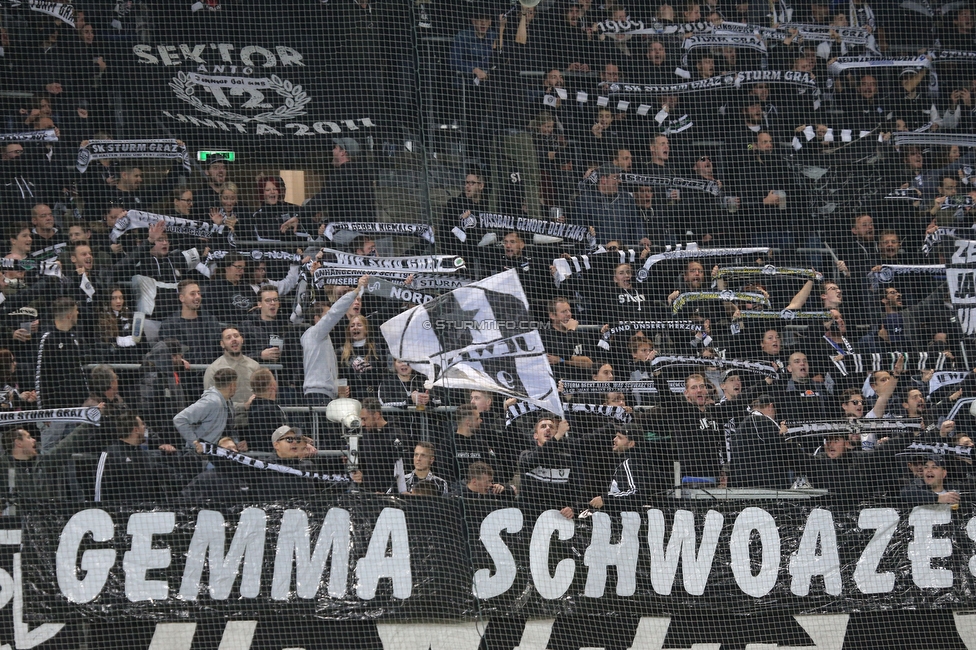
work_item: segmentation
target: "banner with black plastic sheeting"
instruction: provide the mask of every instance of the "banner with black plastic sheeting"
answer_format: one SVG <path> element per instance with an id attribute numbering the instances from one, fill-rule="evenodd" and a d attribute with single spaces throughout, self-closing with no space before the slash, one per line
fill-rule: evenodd
<path id="1" fill-rule="evenodd" d="M 349 621 L 349 629 L 376 625 L 377 634 L 419 634 L 416 622 L 449 621 L 459 636 L 456 647 L 476 647 L 481 635 L 519 638 L 527 621 L 543 621 L 555 636 L 565 620 L 610 622 L 574 639 L 599 648 L 592 635 L 615 634 L 604 647 L 629 647 L 639 626 L 699 643 L 720 641 L 685 621 L 688 616 L 735 622 L 715 629 L 749 631 L 749 642 L 808 646 L 809 620 L 844 620 L 841 636 L 856 617 L 911 618 L 905 608 L 934 614 L 973 609 L 976 568 L 976 514 L 968 504 L 957 511 L 940 505 L 901 509 L 885 506 L 773 502 L 684 501 L 653 508 L 619 509 L 569 521 L 554 510 L 538 512 L 492 500 L 347 495 L 331 499 L 228 507 L 99 507 L 70 509 L 36 506 L 22 512 L 22 616 L 28 628 L 45 625 L 112 624 L 120 630 L 156 625 L 233 621 L 267 627 L 298 616 L 324 623 Z"/>

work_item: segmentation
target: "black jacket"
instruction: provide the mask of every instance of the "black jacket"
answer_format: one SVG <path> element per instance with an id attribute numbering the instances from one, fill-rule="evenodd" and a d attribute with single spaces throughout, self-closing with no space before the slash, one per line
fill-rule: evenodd
<path id="1" fill-rule="evenodd" d="M 79 407 L 88 397 L 87 371 L 84 367 L 84 344 L 74 331 L 63 332 L 52 327 L 50 331 L 44 333 L 40 338 L 37 355 L 35 386 L 37 393 L 37 405 L 39 409 Z"/>

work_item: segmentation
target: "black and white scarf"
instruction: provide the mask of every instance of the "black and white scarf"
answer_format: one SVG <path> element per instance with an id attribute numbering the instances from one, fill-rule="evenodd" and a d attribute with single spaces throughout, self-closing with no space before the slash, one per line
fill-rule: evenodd
<path id="1" fill-rule="evenodd" d="M 935 454 L 942 455 L 953 454 L 968 459 L 972 457 L 974 448 L 958 445 L 953 446 L 946 443 L 929 444 L 916 441 L 907 446 L 904 451 L 896 453 L 896 457 L 908 457 L 927 456 Z"/>
<path id="2" fill-rule="evenodd" d="M 909 265 L 886 265 L 882 266 L 880 271 L 868 273 L 868 279 L 875 285 L 882 283 L 889 283 L 893 281 L 896 276 L 913 275 L 931 275 L 937 277 L 945 277 L 946 271 L 944 264 L 926 265 Z"/>
<path id="3" fill-rule="evenodd" d="M 665 320 L 661 321 L 636 321 L 624 322 L 612 327 L 602 334 L 597 346 L 605 350 L 610 350 L 609 340 L 614 336 L 622 333 L 652 331 L 682 331 L 697 332 L 702 331 L 702 324 L 694 321 L 686 320 Z"/>
<path id="4" fill-rule="evenodd" d="M 607 405 L 585 404 L 571 404 L 563 404 L 565 412 L 582 413 L 603 416 L 625 424 L 633 421 L 633 415 L 627 412 L 623 407 Z M 511 425 L 514 421 L 527 414 L 543 410 L 539 406 L 523 401 L 519 401 L 507 408 L 506 427 Z"/>
<path id="5" fill-rule="evenodd" d="M 575 381 L 563 380 L 561 383 L 562 393 L 569 395 L 584 393 L 594 393 L 627 392 L 639 391 L 647 393 L 656 393 L 656 388 L 653 381 L 638 380 L 634 381 Z"/>
<path id="6" fill-rule="evenodd" d="M 337 232 L 342 231 L 347 231 L 366 234 L 395 235 L 412 235 L 420 237 L 431 244 L 435 243 L 433 230 L 430 225 L 426 224 L 369 222 L 329 222 L 324 231 L 324 235 L 329 241 L 333 241 Z"/>
<path id="7" fill-rule="evenodd" d="M 438 275 L 414 274 L 409 271 L 392 271 L 369 272 L 370 278 L 382 279 L 401 286 L 408 275 L 415 275 L 410 286 L 418 290 L 453 290 L 469 284 L 471 280 L 451 275 Z M 355 286 L 362 274 L 350 270 L 327 268 L 319 268 L 314 272 L 313 279 L 314 286 L 318 289 L 322 289 L 325 285 L 346 286 Z"/>
<path id="8" fill-rule="evenodd" d="M 781 276 L 798 277 L 819 282 L 823 280 L 823 275 L 815 270 L 793 267 L 779 267 L 769 264 L 762 266 L 726 266 L 720 267 L 713 277 L 717 279 L 719 278 L 741 276 L 749 277 L 760 276 Z"/>
<path id="9" fill-rule="evenodd" d="M 721 188 L 717 182 L 704 179 L 693 179 L 678 177 L 667 177 L 648 175 L 625 173 L 620 175 L 620 181 L 626 185 L 649 186 L 661 189 L 686 189 L 704 192 L 717 197 L 721 195 Z"/>
<path id="10" fill-rule="evenodd" d="M 684 39 L 682 45 L 683 49 L 690 51 L 701 48 L 728 47 L 739 49 L 747 49 L 765 54 L 768 52 L 765 42 L 759 37 L 752 34 L 724 33 L 712 33 L 710 34 L 696 34 Z"/>
<path id="11" fill-rule="evenodd" d="M 367 293 L 392 300 L 417 304 L 424 304 L 433 300 L 435 296 L 418 291 L 411 287 L 395 284 L 387 280 L 370 276 L 369 282 L 366 288 Z"/>
<path id="12" fill-rule="evenodd" d="M 209 266 L 223 259 L 231 252 L 236 252 L 243 257 L 256 261 L 283 261 L 293 265 L 300 263 L 303 258 L 300 254 L 286 251 L 278 251 L 260 250 L 257 249 L 249 251 L 238 251 L 216 250 L 210 252 L 205 260 L 205 264 Z"/>
<path id="13" fill-rule="evenodd" d="M 676 297 L 672 304 L 672 312 L 677 313 L 688 304 L 693 302 L 708 301 L 739 302 L 758 304 L 766 307 L 770 306 L 768 297 L 762 293 L 754 292 L 742 292 L 726 289 L 718 291 L 705 291 L 685 292 Z"/>
<path id="14" fill-rule="evenodd" d="M 808 72 L 773 70 L 749 70 L 727 75 L 714 76 L 704 79 L 673 84 L 655 85 L 648 85 L 621 83 L 611 84 L 608 89 L 611 94 L 624 94 L 671 95 L 707 91 L 726 88 L 739 88 L 744 84 L 761 83 L 788 84 L 811 90 L 819 90 L 815 78 Z"/>
<path id="15" fill-rule="evenodd" d="M 813 311 L 793 310 L 785 309 L 780 311 L 750 310 L 746 309 L 739 312 L 739 318 L 745 320 L 804 320 L 808 319 L 823 320 L 830 320 L 832 316 L 829 311 Z"/>
<path id="16" fill-rule="evenodd" d="M 933 373 L 928 385 L 928 390 L 930 394 L 935 392 L 944 386 L 953 385 L 963 382 L 970 374 L 968 371 L 943 371 Z"/>
<path id="17" fill-rule="evenodd" d="M 351 483 L 352 479 L 347 475 L 324 474 L 316 472 L 305 471 L 286 465 L 264 461 L 241 453 L 219 447 L 213 444 L 205 442 L 200 442 L 204 454 L 223 458 L 257 470 L 295 476 L 299 478 L 336 483 Z"/>
<path id="18" fill-rule="evenodd" d="M 330 249 L 322 249 L 323 256 L 320 261 L 323 267 L 335 269 L 354 270 L 366 273 L 375 270 L 407 270 L 413 272 L 436 273 L 454 273 L 465 268 L 465 263 L 462 257 L 450 255 L 437 255 L 398 257 L 377 257 L 356 255 Z"/>
<path id="19" fill-rule="evenodd" d="M 841 358 L 830 357 L 834 365 L 842 375 L 848 376 L 852 373 L 859 375 L 880 371 L 892 371 L 899 360 L 904 360 L 903 366 L 905 370 L 920 371 L 930 369 L 941 372 L 949 358 L 943 353 L 930 353 L 926 352 L 910 353 L 895 352 L 889 353 L 858 354 L 848 352 L 842 354 Z"/>
<path id="20" fill-rule="evenodd" d="M 55 18 L 74 28 L 75 27 L 74 12 L 74 7 L 70 4 L 64 4 L 47 0 L 29 0 L 29 7 L 32 11 L 46 14 Z M 17 6 L 12 1 L 11 6 Z"/>
<path id="21" fill-rule="evenodd" d="M 919 188 L 913 187 L 906 188 L 897 188 L 884 197 L 885 200 L 904 200 L 913 202 L 922 200 L 922 194 Z"/>
<path id="22" fill-rule="evenodd" d="M 177 160 L 181 161 L 185 171 L 190 171 L 189 157 L 185 144 L 180 144 L 176 139 L 160 139 L 156 140 L 91 140 L 85 147 L 80 147 L 76 165 L 78 173 L 85 173 L 91 161 L 107 159 L 122 160 L 130 160 L 143 158 Z"/>
<path id="23" fill-rule="evenodd" d="M 4 133 L 0 134 L 0 144 L 28 142 L 59 142 L 55 129 L 50 129 L 33 131 Z"/>
<path id="24" fill-rule="evenodd" d="M 779 374 L 779 370 L 776 366 L 766 363 L 744 360 L 713 358 L 676 356 L 657 356 L 651 362 L 652 366 L 668 367 L 675 366 L 706 366 L 717 370 L 734 369 L 770 377 L 774 377 Z"/>
<path id="25" fill-rule="evenodd" d="M 891 142 L 896 146 L 910 145 L 931 146 L 949 146 L 972 147 L 976 146 L 976 134 L 957 133 L 936 131 L 937 132 L 897 132 L 892 134 Z"/>
<path id="26" fill-rule="evenodd" d="M 699 248 L 683 249 L 680 245 L 673 250 L 669 245 L 664 252 L 651 255 L 646 260 L 642 268 L 637 271 L 636 277 L 639 282 L 644 282 L 648 277 L 650 268 L 660 262 L 669 260 L 717 257 L 743 257 L 757 255 L 768 255 L 769 247 L 718 248 L 697 249 Z"/>
<path id="27" fill-rule="evenodd" d="M 567 239 L 579 242 L 589 242 L 593 239 L 590 235 L 587 226 L 576 225 L 554 221 L 534 219 L 526 217 L 489 213 L 476 213 L 460 220 L 457 226 L 452 229 L 452 233 L 463 243 L 467 240 L 467 229 L 475 227 L 490 230 L 516 231 L 521 233 L 536 234 Z"/>
<path id="28" fill-rule="evenodd" d="M 12 426 L 24 423 L 49 422 L 69 422 L 96 425 L 100 425 L 101 411 L 96 407 L 79 407 L 77 408 L 50 409 L 4 412 L 0 413 L 0 426 Z"/>
<path id="29" fill-rule="evenodd" d="M 954 240 L 961 236 L 968 239 L 974 236 L 972 233 L 976 233 L 976 224 L 970 229 L 971 233 L 967 234 L 966 229 L 948 228 L 939 228 L 934 232 L 926 234 L 922 247 L 922 253 L 927 256 L 940 245 L 942 244 L 944 239 L 950 238 Z"/>
<path id="30" fill-rule="evenodd" d="M 225 230 L 225 225 L 218 225 L 208 221 L 204 222 L 178 217 L 174 217 L 135 210 L 128 210 L 125 215 L 119 218 L 109 236 L 111 242 L 116 243 L 119 238 L 127 232 L 134 229 L 147 228 L 160 221 L 164 222 L 168 233 L 184 234 L 199 237 L 208 238 L 216 234 L 222 234 Z"/>
<path id="31" fill-rule="evenodd" d="M 912 57 L 874 57 L 870 56 L 842 57 L 836 58 L 829 64 L 828 69 L 831 75 L 837 76 L 848 70 L 871 68 L 908 68 L 931 67 L 931 61 L 924 55 Z"/>

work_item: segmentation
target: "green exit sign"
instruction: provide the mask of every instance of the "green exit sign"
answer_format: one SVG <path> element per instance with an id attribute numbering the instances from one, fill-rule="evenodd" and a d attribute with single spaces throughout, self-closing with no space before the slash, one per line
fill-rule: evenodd
<path id="1" fill-rule="evenodd" d="M 217 162 L 214 159 L 222 160 L 226 162 L 234 162 L 236 155 L 234 151 L 197 151 L 197 158 L 199 162 Z"/>

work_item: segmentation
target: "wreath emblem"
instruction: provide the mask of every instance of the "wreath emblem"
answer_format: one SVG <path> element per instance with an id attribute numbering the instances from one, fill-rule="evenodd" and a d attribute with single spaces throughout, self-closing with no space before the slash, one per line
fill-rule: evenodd
<path id="1" fill-rule="evenodd" d="M 301 85 L 282 79 L 275 74 L 267 78 L 269 88 L 285 99 L 284 105 L 276 108 L 272 111 L 263 112 L 252 117 L 218 108 L 207 104 L 196 95 L 195 86 L 198 85 L 189 74 L 181 71 L 172 80 L 169 85 L 178 98 L 190 104 L 199 110 L 209 115 L 240 123 L 253 122 L 260 122 L 264 123 L 286 121 L 306 114 L 305 108 L 311 99 Z"/>

